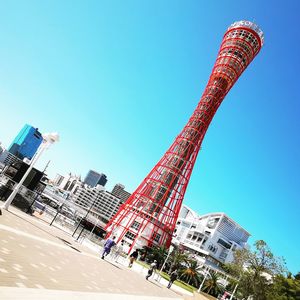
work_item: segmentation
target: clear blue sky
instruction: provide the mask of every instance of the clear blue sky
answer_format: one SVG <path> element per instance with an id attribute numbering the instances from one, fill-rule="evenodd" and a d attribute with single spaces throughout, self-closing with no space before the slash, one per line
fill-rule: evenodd
<path id="1" fill-rule="evenodd" d="M 116 183 L 122 183 L 132 192 L 164 153 L 190 117 L 205 87 L 226 28 L 234 21 L 245 19 L 257 22 L 265 34 L 265 46 L 227 96 L 216 115 L 207 133 L 189 184 L 184 202 L 200 214 L 219 211 L 224 211 L 252 234 L 251 241 L 264 238 L 277 256 L 284 256 L 291 271 L 300 271 L 299 215 L 300 211 L 299 194 L 300 147 L 299 129 L 300 125 L 299 80 L 299 44 L 298 1 L 195 1 L 130 1 L 0 1 L 0 100 L 0 140 L 7 147 L 24 124 L 29 123 L 44 132 L 58 131 L 62 140 L 50 149 L 39 163 L 40 168 L 50 159 L 49 175 L 64 174 L 70 171 L 85 176 L 90 168 L 108 175 L 108 190 Z"/>

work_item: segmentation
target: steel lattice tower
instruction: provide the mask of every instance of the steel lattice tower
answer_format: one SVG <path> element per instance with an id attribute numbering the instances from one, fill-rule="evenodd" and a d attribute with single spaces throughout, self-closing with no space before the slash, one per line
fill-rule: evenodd
<path id="1" fill-rule="evenodd" d="M 170 245 L 173 233 L 184 196 L 200 146 L 210 123 L 219 106 L 226 95 L 242 73 L 261 49 L 264 41 L 263 33 L 256 24 L 248 21 L 240 21 L 232 24 L 225 33 L 217 58 L 207 85 L 199 103 L 186 125 L 171 146 L 127 201 L 122 205 L 117 213 L 106 226 L 107 236 L 116 235 L 118 241 L 123 240 L 129 245 L 128 252 L 133 248 L 139 248 L 145 245 L 149 246 L 156 245 Z"/>

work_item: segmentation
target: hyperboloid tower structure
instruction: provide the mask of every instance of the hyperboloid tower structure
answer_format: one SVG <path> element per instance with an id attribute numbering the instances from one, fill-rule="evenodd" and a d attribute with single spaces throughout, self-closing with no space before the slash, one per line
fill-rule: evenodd
<path id="1" fill-rule="evenodd" d="M 142 246 L 163 245 L 169 246 L 171 241 L 176 222 L 199 149 L 209 125 L 221 102 L 242 73 L 261 49 L 264 41 L 263 33 L 256 24 L 248 21 L 240 21 L 232 24 L 225 33 L 217 58 L 207 85 L 198 105 L 184 128 L 167 151 L 131 196 L 120 208 L 118 212 L 106 226 L 107 236 L 115 235 L 118 241 L 123 240 L 128 246 L 128 253 L 134 248 L 141 248 Z"/>

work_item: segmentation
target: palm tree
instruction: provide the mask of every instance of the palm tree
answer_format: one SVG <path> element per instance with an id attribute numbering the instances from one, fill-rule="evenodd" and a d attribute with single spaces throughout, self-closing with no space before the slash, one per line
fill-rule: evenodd
<path id="1" fill-rule="evenodd" d="M 187 260 L 186 263 L 186 265 L 184 269 L 182 269 L 180 278 L 189 284 L 191 284 L 195 286 L 198 286 L 201 280 L 201 276 L 199 272 L 198 273 L 199 267 L 199 266 L 196 260 Z"/>
<path id="2" fill-rule="evenodd" d="M 177 269 L 177 270 L 181 268 L 182 265 L 186 265 L 187 264 L 189 260 L 188 255 L 178 249 L 174 249 L 172 253 L 168 263 L 167 264 L 169 267 L 169 275 L 173 270 Z"/>
<path id="3" fill-rule="evenodd" d="M 214 273 L 211 273 L 209 278 L 205 281 L 203 287 L 203 291 L 211 295 L 216 296 L 221 293 L 224 289 L 224 287 L 218 282 L 220 278 L 219 278 L 218 274 Z"/>
<path id="4" fill-rule="evenodd" d="M 158 267 L 162 265 L 167 255 L 168 251 L 166 247 L 164 246 L 159 246 L 161 247 L 156 246 L 152 246 L 154 247 L 148 248 L 146 259 L 147 262 L 152 262 L 155 260 L 157 261 L 157 265 Z"/>

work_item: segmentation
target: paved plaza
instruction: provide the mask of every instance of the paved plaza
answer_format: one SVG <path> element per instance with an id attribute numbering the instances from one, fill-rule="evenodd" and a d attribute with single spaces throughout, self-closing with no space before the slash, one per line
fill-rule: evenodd
<path id="1" fill-rule="evenodd" d="M 97 249 L 91 249 L 75 242 L 69 234 L 44 222 L 33 216 L 27 215 L 10 206 L 10 212 L 2 211 L 0 218 L 0 299 L 97 299 L 150 299 L 182 299 L 190 293 L 174 285 L 171 290 L 167 289 L 165 279 L 159 282 L 153 279 L 146 282 L 145 277 L 146 270 L 136 263 L 133 269 L 128 269 L 126 259 L 118 263 L 108 260 L 101 260 Z"/>

